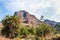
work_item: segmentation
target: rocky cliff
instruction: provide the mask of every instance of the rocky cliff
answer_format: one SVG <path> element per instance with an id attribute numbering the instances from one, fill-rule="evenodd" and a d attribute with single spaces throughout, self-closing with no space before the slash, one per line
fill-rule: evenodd
<path id="1" fill-rule="evenodd" d="M 54 27 L 57 23 L 58 25 L 58 22 L 53 21 L 46 19 L 43 21 Z"/>
<path id="2" fill-rule="evenodd" d="M 19 16 L 21 20 L 22 18 L 23 22 L 24 23 L 29 24 L 34 26 L 38 26 L 40 24 L 40 20 L 35 17 L 36 16 L 32 15 L 28 12 L 24 10 L 21 10 L 17 12 L 14 13 Z"/>

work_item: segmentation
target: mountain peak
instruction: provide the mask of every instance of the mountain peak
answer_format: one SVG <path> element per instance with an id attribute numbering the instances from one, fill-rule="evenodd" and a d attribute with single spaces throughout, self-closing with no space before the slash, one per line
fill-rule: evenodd
<path id="1" fill-rule="evenodd" d="M 24 10 L 20 10 L 20 11 L 14 13 L 16 14 L 21 18 L 19 19 L 25 20 L 22 22 L 30 25 L 37 26 L 40 24 L 40 20 L 38 19 L 33 15 L 32 15 L 28 12 Z"/>

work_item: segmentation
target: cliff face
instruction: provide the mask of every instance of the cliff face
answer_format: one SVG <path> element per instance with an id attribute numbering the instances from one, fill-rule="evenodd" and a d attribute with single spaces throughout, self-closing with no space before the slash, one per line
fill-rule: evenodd
<path id="1" fill-rule="evenodd" d="M 17 14 L 20 18 L 20 19 L 24 20 L 23 23 L 29 24 L 34 26 L 38 26 L 40 23 L 40 22 L 34 15 L 28 14 L 30 13 L 24 10 L 19 11 L 14 13 Z"/>
<path id="2" fill-rule="evenodd" d="M 57 23 L 58 25 L 58 22 L 53 21 L 46 19 L 43 21 L 54 27 Z"/>

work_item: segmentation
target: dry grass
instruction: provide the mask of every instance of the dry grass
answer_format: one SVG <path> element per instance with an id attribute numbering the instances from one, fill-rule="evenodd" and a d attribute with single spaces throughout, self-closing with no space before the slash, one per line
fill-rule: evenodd
<path id="1" fill-rule="evenodd" d="M 0 28 L 3 27 L 2 23 L 0 23 Z"/>

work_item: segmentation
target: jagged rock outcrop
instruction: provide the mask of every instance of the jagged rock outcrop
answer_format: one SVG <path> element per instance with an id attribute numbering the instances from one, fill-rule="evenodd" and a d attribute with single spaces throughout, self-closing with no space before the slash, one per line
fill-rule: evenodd
<path id="1" fill-rule="evenodd" d="M 46 19 L 43 21 L 54 27 L 57 23 L 58 25 L 58 22 L 53 21 Z"/>
<path id="2" fill-rule="evenodd" d="M 20 19 L 25 20 L 22 22 L 30 25 L 37 26 L 40 24 L 40 20 L 38 19 L 33 15 L 29 14 L 30 13 L 24 10 L 19 11 L 14 13 L 20 17 Z"/>

